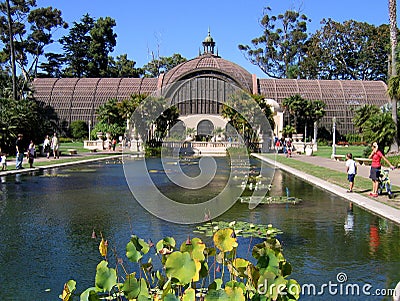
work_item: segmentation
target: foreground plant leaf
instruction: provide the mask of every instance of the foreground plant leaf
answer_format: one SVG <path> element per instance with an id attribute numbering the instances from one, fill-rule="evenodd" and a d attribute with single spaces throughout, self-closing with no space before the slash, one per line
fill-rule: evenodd
<path id="1" fill-rule="evenodd" d="M 178 251 L 177 252 L 171 253 L 168 257 L 165 264 L 166 272 L 167 276 L 178 279 L 179 283 L 184 285 L 190 282 L 196 274 L 196 268 L 195 261 L 191 258 L 189 253 L 186 252 L 182 253 Z"/>
<path id="2" fill-rule="evenodd" d="M 96 287 L 105 292 L 106 291 L 110 292 L 112 289 L 116 284 L 117 278 L 115 269 L 111 268 L 108 268 L 108 262 L 104 260 L 102 260 L 97 266 L 96 270 L 95 283 Z"/>
<path id="3" fill-rule="evenodd" d="M 108 243 L 106 239 L 105 241 L 102 237 L 100 244 L 99 245 L 99 249 L 101 256 L 106 257 L 107 255 Z"/>
<path id="4" fill-rule="evenodd" d="M 187 289 L 186 289 L 182 297 L 182 301 L 195 301 L 195 293 L 196 293 L 194 289 L 193 288 L 189 288 Z"/>
<path id="5" fill-rule="evenodd" d="M 234 232 L 233 229 L 228 228 L 226 229 L 221 229 L 216 232 L 213 237 L 213 242 L 214 240 L 215 245 L 220 251 L 224 252 L 228 252 L 234 250 L 232 249 L 238 246 L 238 245 L 235 237 L 232 237 Z"/>
<path id="6" fill-rule="evenodd" d="M 71 296 L 76 289 L 76 281 L 72 280 L 70 280 L 64 284 L 64 287 L 62 293 L 61 298 L 63 301 L 67 301 L 72 300 Z"/>

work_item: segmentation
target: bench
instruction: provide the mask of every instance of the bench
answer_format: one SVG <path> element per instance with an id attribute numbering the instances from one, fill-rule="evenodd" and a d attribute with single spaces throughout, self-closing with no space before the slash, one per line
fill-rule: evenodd
<path id="1" fill-rule="evenodd" d="M 337 161 L 342 161 L 343 160 L 344 161 L 346 157 L 345 155 L 333 155 L 333 159 Z"/>
<path id="2" fill-rule="evenodd" d="M 372 161 L 372 159 L 366 158 L 354 158 L 355 161 L 361 165 L 371 165 Z"/>
<path id="3" fill-rule="evenodd" d="M 69 149 L 66 151 L 70 154 L 68 155 L 73 155 L 77 154 L 77 150 L 75 149 Z"/>

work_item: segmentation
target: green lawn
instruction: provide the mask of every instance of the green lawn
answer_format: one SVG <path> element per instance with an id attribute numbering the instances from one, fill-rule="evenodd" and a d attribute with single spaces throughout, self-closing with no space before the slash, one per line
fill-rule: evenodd
<path id="1" fill-rule="evenodd" d="M 353 158 L 360 157 L 362 158 L 365 157 L 363 153 L 364 153 L 365 146 L 353 146 L 349 145 L 348 147 L 342 146 L 337 146 L 336 149 L 335 154 L 340 155 L 345 155 L 349 152 L 353 154 Z M 328 158 L 330 158 L 332 154 L 332 147 L 330 146 L 318 146 L 318 150 L 312 154 L 315 156 L 318 156 Z M 392 165 L 400 168 L 400 155 L 395 155 L 397 156 L 387 156 L 388 160 L 392 163 Z M 383 164 L 386 165 L 385 161 Z"/>
<path id="2" fill-rule="evenodd" d="M 365 146 L 351 146 L 351 145 L 347 147 L 343 146 L 336 146 L 336 149 L 335 154 L 340 155 L 345 155 L 348 153 L 352 153 L 354 158 L 355 157 L 364 157 L 363 153 L 365 148 Z M 332 154 L 332 147 L 330 146 L 318 146 L 318 150 L 314 154 L 314 155 L 322 157 L 330 158 Z"/>

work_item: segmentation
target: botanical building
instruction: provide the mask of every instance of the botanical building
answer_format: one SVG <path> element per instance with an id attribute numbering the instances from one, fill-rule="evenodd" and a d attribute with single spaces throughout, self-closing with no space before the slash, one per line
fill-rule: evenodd
<path id="1" fill-rule="evenodd" d="M 240 66 L 221 57 L 214 52 L 215 42 L 209 34 L 203 42 L 203 53 L 198 56 L 179 65 L 157 78 L 38 78 L 33 81 L 35 98 L 53 107 L 61 121 L 71 122 L 77 120 L 91 121 L 92 125 L 96 120 L 96 109 L 113 97 L 118 100 L 129 98 L 133 94 L 150 94 L 158 90 L 162 91 L 168 89 L 167 94 L 172 97 L 172 102 L 178 103 L 180 118 L 188 127 L 209 131 L 217 127 L 224 127 L 227 123 L 220 115 L 221 106 L 217 101 L 223 101 L 232 91 L 236 87 L 249 93 L 263 95 L 273 107 L 276 115 L 276 123 L 275 134 L 280 136 L 279 132 L 283 127 L 285 113 L 281 106 L 285 98 L 298 94 L 306 99 L 315 100 L 322 100 L 326 105 L 326 116 L 320 121 L 319 126 L 325 126 L 329 131 L 332 127 L 332 118 L 336 117 L 336 128 L 341 134 L 350 133 L 355 131 L 352 121 L 354 109 L 365 104 L 372 104 L 380 107 L 388 103 L 389 99 L 386 93 L 387 85 L 381 81 L 363 81 L 272 79 L 258 78 Z"/>

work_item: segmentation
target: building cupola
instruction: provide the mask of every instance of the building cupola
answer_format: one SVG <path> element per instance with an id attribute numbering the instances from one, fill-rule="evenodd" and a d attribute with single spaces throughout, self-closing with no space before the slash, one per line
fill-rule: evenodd
<path id="1" fill-rule="evenodd" d="M 210 29 L 208 30 L 208 34 L 207 36 L 202 43 L 203 45 L 203 54 L 214 54 L 214 51 L 215 43 L 213 39 L 210 34 Z"/>

